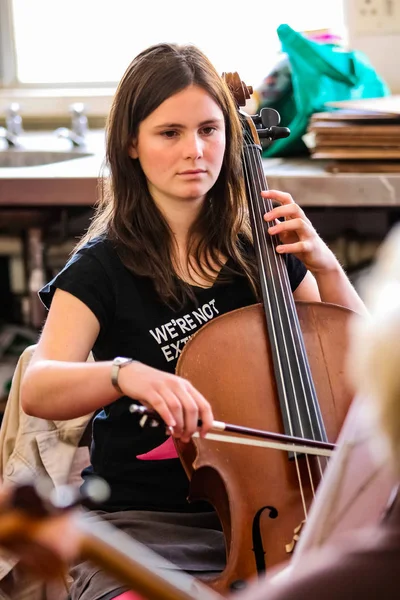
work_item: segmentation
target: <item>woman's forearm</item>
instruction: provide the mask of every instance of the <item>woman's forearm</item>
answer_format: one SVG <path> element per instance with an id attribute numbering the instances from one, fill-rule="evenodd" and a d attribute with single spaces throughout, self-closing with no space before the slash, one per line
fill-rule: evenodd
<path id="1" fill-rule="evenodd" d="M 354 288 L 341 266 L 337 262 L 337 267 L 331 270 L 318 272 L 314 274 L 322 301 L 340 305 L 350 309 L 362 315 L 368 315 L 366 307 Z"/>
<path id="2" fill-rule="evenodd" d="M 21 385 L 21 404 L 24 411 L 29 415 L 52 420 L 67 420 L 88 414 L 114 401 L 120 396 L 111 383 L 111 373 L 112 365 L 111 361 L 99 362 L 69 362 L 49 360 L 40 360 L 29 366 Z"/>

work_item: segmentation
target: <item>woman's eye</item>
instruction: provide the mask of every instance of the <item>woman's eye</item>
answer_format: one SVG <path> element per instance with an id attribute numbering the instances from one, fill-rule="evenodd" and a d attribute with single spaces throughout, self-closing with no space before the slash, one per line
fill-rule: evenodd
<path id="1" fill-rule="evenodd" d="M 202 129 L 203 134 L 205 134 L 207 136 L 212 134 L 216 129 L 215 127 L 206 127 Z"/>
<path id="2" fill-rule="evenodd" d="M 177 134 L 177 132 L 173 130 L 170 130 L 162 132 L 162 134 L 164 137 L 171 138 L 175 137 Z"/>

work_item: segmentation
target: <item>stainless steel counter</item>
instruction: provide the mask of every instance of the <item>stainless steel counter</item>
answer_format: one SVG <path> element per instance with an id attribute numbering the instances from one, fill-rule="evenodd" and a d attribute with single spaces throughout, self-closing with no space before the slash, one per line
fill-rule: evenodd
<path id="1" fill-rule="evenodd" d="M 263 166 L 269 187 L 289 192 L 300 205 L 318 207 L 389 207 L 400 206 L 400 174 L 362 173 L 332 173 L 325 171 L 325 162 L 305 159 L 264 159 Z M 14 168 L 0 168 L 0 206 L 60 206 L 93 205 L 97 196 L 97 181 L 100 174 L 104 155 L 104 151 L 96 151 L 93 155 L 57 163 L 38 166 Z"/>

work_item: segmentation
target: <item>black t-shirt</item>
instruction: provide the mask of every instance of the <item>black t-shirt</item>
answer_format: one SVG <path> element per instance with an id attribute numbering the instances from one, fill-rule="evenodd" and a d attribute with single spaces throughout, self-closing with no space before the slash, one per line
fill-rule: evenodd
<path id="1" fill-rule="evenodd" d="M 70 260 L 59 274 L 38 293 L 48 309 L 57 288 L 69 292 L 88 306 L 100 322 L 100 332 L 93 348 L 94 360 L 111 360 L 117 356 L 127 356 L 156 368 L 173 373 L 180 353 L 187 340 L 205 323 L 219 315 L 256 303 L 256 299 L 246 277 L 236 274 L 228 283 L 218 278 L 212 287 L 206 289 L 193 287 L 197 303 L 189 300 L 181 310 L 174 310 L 161 301 L 150 279 L 136 276 L 124 266 L 110 241 L 97 237 L 80 249 Z M 104 478 L 111 486 L 111 497 L 101 508 L 108 511 L 133 509 L 148 510 L 193 511 L 199 508 L 187 502 L 188 482 L 179 458 L 169 458 L 174 454 L 172 440 L 165 435 L 164 428 L 141 428 L 138 417 L 128 412 L 133 399 L 122 397 L 96 414 L 93 423 L 93 434 L 91 450 L 91 466 L 83 471 L 84 479 L 94 474 Z M 296 289 L 307 273 L 304 264 L 288 254 L 286 259 L 292 290 Z"/>

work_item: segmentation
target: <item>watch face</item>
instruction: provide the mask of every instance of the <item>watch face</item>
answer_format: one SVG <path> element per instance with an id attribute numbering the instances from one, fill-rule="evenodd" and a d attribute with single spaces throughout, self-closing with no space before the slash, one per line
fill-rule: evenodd
<path id="1" fill-rule="evenodd" d="M 128 363 L 132 361 L 132 359 L 125 357 L 116 357 L 114 360 L 114 364 L 119 365 L 124 365 L 122 364 Z"/>

